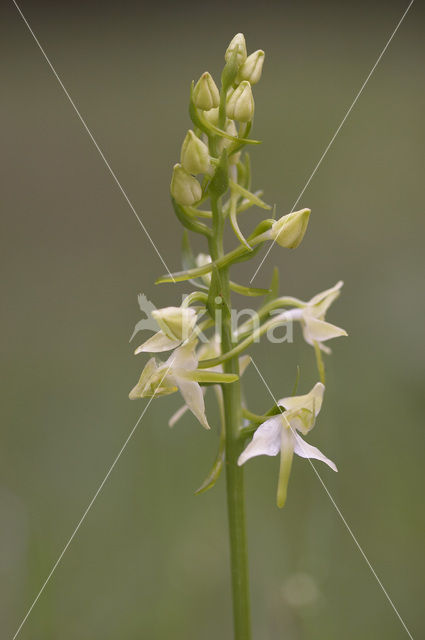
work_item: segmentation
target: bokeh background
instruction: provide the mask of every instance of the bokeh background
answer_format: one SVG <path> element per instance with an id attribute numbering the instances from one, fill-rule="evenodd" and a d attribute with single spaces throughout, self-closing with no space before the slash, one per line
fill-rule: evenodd
<path id="1" fill-rule="evenodd" d="M 158 307 L 176 303 L 188 286 L 154 286 L 163 267 L 11 1 L 1 3 L 1 170 L 2 354 L 0 480 L 0 637 L 11 638 L 145 405 L 128 401 L 127 394 L 139 375 L 144 358 L 135 358 L 128 338 L 140 316 L 136 295 L 143 291 Z M 425 564 L 423 548 L 424 328 L 423 66 L 423 7 L 415 3 L 302 199 L 313 211 L 307 236 L 296 253 L 274 248 L 257 278 L 257 286 L 267 285 L 274 264 L 280 266 L 283 293 L 307 298 L 343 278 L 345 289 L 328 318 L 349 330 L 350 338 L 333 342 L 324 409 L 310 439 L 338 463 L 339 474 L 319 467 L 322 477 L 414 637 L 424 637 L 423 598 Z M 39 2 L 23 0 L 20 6 L 171 270 L 180 269 L 181 230 L 170 208 L 168 189 L 171 168 L 188 125 L 187 106 L 189 83 L 207 69 L 218 77 L 228 41 L 238 30 L 246 34 L 249 51 L 264 47 L 267 57 L 262 82 L 256 88 L 255 136 L 264 142 L 252 152 L 254 183 L 282 215 L 290 209 L 406 7 L 408 2 L 267 2 L 263 3 Z M 216 454 L 217 428 L 207 433 L 189 416 L 170 432 L 166 419 L 181 404 L 177 396 L 154 401 L 19 635 L 22 640 L 200 639 L 232 638 L 224 482 L 200 498 L 193 495 Z M 287 504 L 283 512 L 274 507 L 278 460 L 257 458 L 246 467 L 254 636 L 263 640 L 400 639 L 406 633 L 307 461 L 295 459 Z M 253 349 L 255 360 L 277 398 L 290 393 L 298 363 L 304 392 L 316 381 L 313 352 L 298 336 L 295 344 L 278 348 L 265 342 Z M 245 387 L 253 411 L 267 409 L 271 400 L 253 367 L 245 375 Z M 238 268 L 237 280 L 248 283 L 259 258 Z M 243 219 L 244 229 L 252 229 L 262 212 L 254 210 Z M 219 422 L 211 404 L 212 424 Z"/>

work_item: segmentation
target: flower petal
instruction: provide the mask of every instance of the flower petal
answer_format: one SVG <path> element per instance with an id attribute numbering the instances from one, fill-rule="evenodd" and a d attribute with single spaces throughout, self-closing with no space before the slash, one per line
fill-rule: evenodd
<path id="1" fill-rule="evenodd" d="M 305 408 L 311 411 L 314 409 L 315 416 L 317 416 L 321 409 L 325 387 L 322 383 L 317 382 L 308 394 L 298 396 L 288 397 L 278 400 L 278 404 L 288 410 L 296 410 Z"/>
<path id="2" fill-rule="evenodd" d="M 303 330 L 304 338 L 307 343 L 311 344 L 315 341 L 319 343 L 340 336 L 347 336 L 347 332 L 343 329 L 325 321 L 317 319 L 306 312 L 303 316 Z"/>
<path id="3" fill-rule="evenodd" d="M 181 340 L 175 340 L 171 339 L 162 332 L 164 331 L 159 331 L 151 337 L 136 349 L 135 353 L 136 355 L 143 352 L 147 352 L 151 353 L 153 352 L 157 353 L 166 351 L 171 350 L 177 348 L 181 344 Z"/>
<path id="4" fill-rule="evenodd" d="M 200 385 L 196 382 L 192 381 L 176 376 L 174 379 L 180 391 L 187 406 L 199 421 L 206 429 L 210 429 L 205 413 L 205 406 L 203 394 Z"/>
<path id="5" fill-rule="evenodd" d="M 317 448 L 311 445 L 306 442 L 297 434 L 295 436 L 295 441 L 294 452 L 301 457 L 311 459 L 317 459 L 322 461 L 335 471 L 337 471 L 336 465 L 329 459 Z"/>
<path id="6" fill-rule="evenodd" d="M 339 295 L 341 289 L 343 285 L 343 281 L 339 281 L 338 283 L 331 288 L 317 294 L 309 301 L 308 306 L 316 308 L 313 312 L 316 317 L 323 317 L 328 309 L 332 303 Z"/>
<path id="7" fill-rule="evenodd" d="M 282 417 L 278 415 L 267 420 L 258 427 L 251 441 L 239 457 L 238 462 L 239 466 L 243 464 L 249 459 L 256 456 L 261 455 L 275 456 L 280 451 L 281 441 Z"/>

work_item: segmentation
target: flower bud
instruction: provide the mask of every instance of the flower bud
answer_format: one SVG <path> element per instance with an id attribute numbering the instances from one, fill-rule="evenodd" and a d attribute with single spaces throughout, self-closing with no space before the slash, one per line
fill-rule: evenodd
<path id="1" fill-rule="evenodd" d="M 242 66 L 239 70 L 238 75 L 238 80 L 245 80 L 249 81 L 251 85 L 258 83 L 261 77 L 265 54 L 263 50 L 257 50 L 248 56 Z"/>
<path id="2" fill-rule="evenodd" d="M 226 106 L 226 111 L 229 118 L 242 122 L 248 122 L 253 118 L 254 112 L 254 101 L 250 83 L 247 81 L 242 81 L 240 85 L 234 90 L 229 99 Z"/>
<path id="3" fill-rule="evenodd" d="M 152 311 L 152 316 L 156 321 L 165 335 L 172 340 L 185 340 L 191 335 L 196 324 L 197 317 L 196 312 L 193 308 L 167 307 L 166 308 L 158 309 Z"/>
<path id="4" fill-rule="evenodd" d="M 212 77 L 208 72 L 204 72 L 195 86 L 193 92 L 193 101 L 196 107 L 206 111 L 219 106 L 220 98 L 218 89 Z"/>
<path id="5" fill-rule="evenodd" d="M 195 135 L 193 131 L 189 130 L 186 136 L 181 149 L 181 164 L 186 171 L 192 174 L 204 173 L 208 173 L 211 166 L 209 153 L 207 145 Z"/>
<path id="6" fill-rule="evenodd" d="M 206 120 L 210 123 L 217 127 L 218 126 L 219 118 L 219 109 L 220 108 L 216 107 L 206 111 L 205 111 L 203 115 Z"/>
<path id="7" fill-rule="evenodd" d="M 170 188 L 172 195 L 178 204 L 189 206 L 193 205 L 196 203 L 202 198 L 202 189 L 197 179 L 188 173 L 180 164 L 174 165 Z"/>
<path id="8" fill-rule="evenodd" d="M 294 248 L 298 247 L 302 240 L 306 231 L 310 214 L 312 212 L 308 209 L 304 209 L 286 215 L 274 222 L 270 230 L 270 237 L 281 246 L 288 248 Z"/>
<path id="9" fill-rule="evenodd" d="M 238 65 L 242 65 L 247 58 L 247 52 L 245 38 L 242 33 L 239 33 L 234 36 L 229 45 L 227 49 L 225 55 L 225 59 L 227 63 L 236 49 L 237 52 L 236 61 Z"/>

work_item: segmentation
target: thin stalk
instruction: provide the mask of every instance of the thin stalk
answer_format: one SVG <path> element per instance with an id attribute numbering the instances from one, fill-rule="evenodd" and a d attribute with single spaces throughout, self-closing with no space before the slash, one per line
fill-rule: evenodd
<path id="1" fill-rule="evenodd" d="M 243 468 L 238 466 L 237 461 L 241 452 L 240 431 L 242 424 L 240 380 L 229 385 L 222 385 L 225 422 L 225 461 L 230 554 L 234 624 L 234 640 L 251 640 L 251 633 L 249 591 L 249 577 L 245 512 L 244 479 Z M 231 301 L 228 267 L 225 266 L 218 270 L 221 284 L 222 309 L 221 320 L 221 346 L 223 353 L 232 350 Z M 211 200 L 213 215 L 213 237 L 209 240 L 211 256 L 215 262 L 223 256 L 223 217 L 220 200 L 212 196 Z M 239 365 L 237 356 L 229 359 L 223 364 L 223 372 L 239 374 Z"/>

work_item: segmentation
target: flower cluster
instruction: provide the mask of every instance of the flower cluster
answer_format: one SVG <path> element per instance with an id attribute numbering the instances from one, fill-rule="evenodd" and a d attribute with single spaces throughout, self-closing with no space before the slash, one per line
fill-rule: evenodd
<path id="1" fill-rule="evenodd" d="M 262 219 L 250 233 L 243 233 L 238 217 L 250 207 L 270 211 L 272 207 L 263 201 L 261 190 L 253 191 L 250 160 L 246 149 L 259 143 L 249 137 L 255 109 L 252 87 L 260 81 L 265 53 L 260 49 L 248 55 L 244 36 L 238 33 L 231 41 L 225 53 L 225 61 L 220 89 L 207 71 L 191 86 L 189 109 L 192 125 L 182 143 L 179 162 L 173 167 L 170 190 L 174 212 L 185 229 L 183 241 L 183 271 L 161 277 L 157 283 L 190 282 L 194 289 L 179 307 L 171 306 L 151 312 L 159 329 L 136 349 L 136 354 L 172 352 L 164 362 L 155 355 L 147 362 L 136 385 L 129 394 L 132 399 L 180 393 L 185 403 L 169 421 L 170 427 L 189 410 L 204 428 L 209 429 L 204 396 L 209 385 L 215 390 L 222 420 L 219 453 L 201 491 L 214 485 L 226 458 L 227 464 L 242 465 L 251 458 L 260 455 L 274 456 L 280 453 L 280 465 L 277 504 L 284 506 L 293 455 L 321 460 L 336 471 L 336 466 L 317 449 L 302 439 L 313 427 L 322 406 L 325 374 L 322 353 L 330 353 L 326 341 L 346 334 L 345 330 L 328 322 L 325 317 L 330 306 L 340 294 L 342 282 L 316 295 L 309 301 L 279 294 L 276 274 L 268 290 L 237 283 L 229 279 L 229 270 L 235 263 L 253 258 L 266 242 L 275 242 L 285 249 L 295 249 L 301 244 L 307 229 L 311 211 L 307 207 L 282 216 Z M 254 414 L 242 399 L 240 378 L 250 361 L 246 349 L 270 328 L 284 321 L 295 321 L 301 325 L 304 340 L 314 348 L 320 380 L 308 394 L 283 398 L 262 414 Z M 230 325 L 231 290 L 248 297 L 265 296 L 264 303 L 257 308 L 256 316 L 234 328 Z M 190 245 L 188 231 L 205 236 L 209 252 L 193 255 Z M 237 247 L 226 253 L 223 246 L 223 233 L 228 223 L 237 240 Z M 200 334 L 209 336 L 208 342 L 200 345 Z M 238 392 L 229 395 L 231 384 Z"/>

